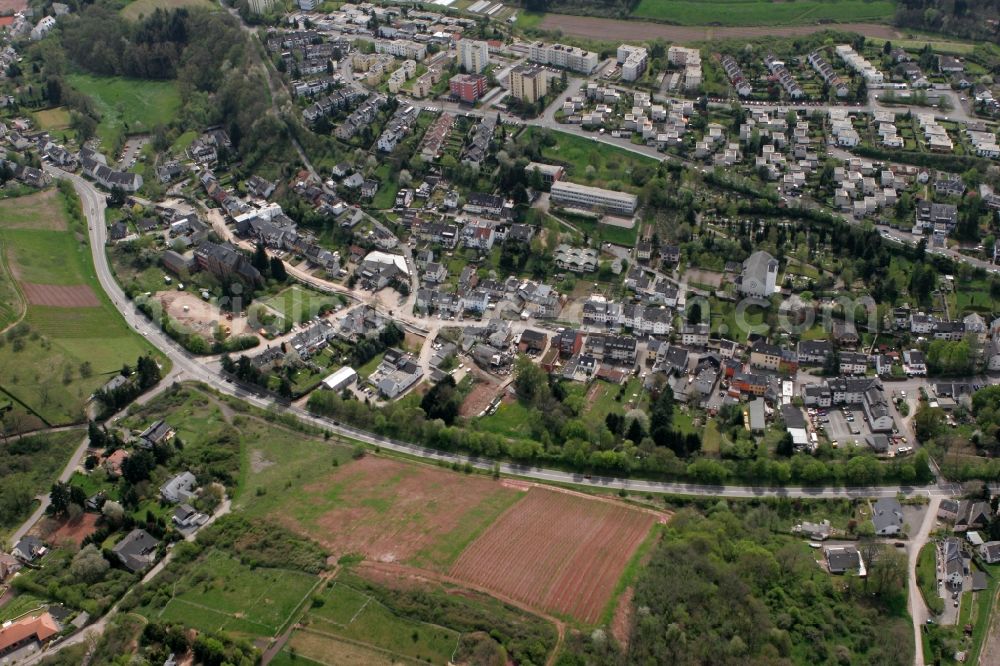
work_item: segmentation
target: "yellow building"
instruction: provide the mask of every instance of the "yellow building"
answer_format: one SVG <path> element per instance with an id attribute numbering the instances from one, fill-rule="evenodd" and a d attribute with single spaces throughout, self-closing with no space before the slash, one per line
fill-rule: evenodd
<path id="1" fill-rule="evenodd" d="M 548 75 L 545 70 L 539 67 L 530 65 L 520 65 L 512 69 L 509 76 L 510 92 L 516 98 L 528 103 L 533 103 L 547 94 L 548 90 Z"/>

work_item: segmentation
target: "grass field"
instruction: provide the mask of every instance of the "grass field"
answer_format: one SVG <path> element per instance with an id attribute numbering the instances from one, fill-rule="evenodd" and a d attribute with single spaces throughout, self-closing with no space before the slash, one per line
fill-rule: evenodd
<path id="1" fill-rule="evenodd" d="M 136 0 L 124 7 L 121 11 L 122 16 L 127 19 L 134 21 L 138 20 L 142 17 L 152 14 L 156 8 L 161 8 L 167 10 L 184 7 L 190 8 L 216 9 L 219 7 L 209 0 Z"/>
<path id="2" fill-rule="evenodd" d="M 590 139 L 557 131 L 548 132 L 556 141 L 555 145 L 545 146 L 542 151 L 542 156 L 548 161 L 565 165 L 568 179 L 573 182 L 589 185 L 634 192 L 638 190 L 631 182 L 630 175 L 635 168 L 644 167 L 655 169 L 659 160 Z M 524 131 L 528 137 L 533 139 L 538 130 L 530 127 Z M 588 176 L 587 167 L 593 167 L 592 177 Z"/>
<path id="3" fill-rule="evenodd" d="M 67 77 L 70 84 L 76 89 L 92 98 L 101 116 L 97 132 L 105 150 L 110 150 L 123 135 L 151 132 L 157 125 L 167 124 L 175 118 L 180 106 L 180 91 L 175 81 L 155 81 L 109 77 L 99 77 L 83 74 L 72 74 Z"/>
<path id="4" fill-rule="evenodd" d="M 661 20 L 680 25 L 765 26 L 799 25 L 830 21 L 842 22 L 887 20 L 893 16 L 895 7 L 891 0 L 790 0 L 783 2 L 773 2 L 769 0 L 642 0 L 631 15 L 637 18 Z"/>
<path id="5" fill-rule="evenodd" d="M 73 422 L 82 419 L 82 408 L 88 397 L 126 363 L 133 364 L 140 355 L 155 351 L 146 341 L 132 332 L 104 294 L 97 280 L 83 228 L 71 228 L 62 195 L 53 189 L 24 197 L 0 201 L 0 245 L 5 246 L 7 266 L 20 285 L 30 283 L 43 292 L 51 285 L 70 289 L 84 297 L 80 304 L 88 303 L 97 307 L 57 306 L 28 302 L 24 321 L 27 326 L 18 335 L 10 331 L 0 351 L 0 388 L 27 405 L 45 420 L 53 424 Z M 0 294 L 11 291 L 10 277 L 1 276 Z"/>
<path id="6" fill-rule="evenodd" d="M 321 294 L 304 288 L 298 285 L 294 285 L 263 301 L 262 303 L 287 320 L 293 323 L 300 323 L 313 317 L 325 306 L 331 306 L 340 302 L 336 296 Z"/>
<path id="7" fill-rule="evenodd" d="M 7 249 L 7 243 L 0 237 L 0 332 L 18 321 L 24 314 L 25 303 L 8 268 L 6 259 Z"/>
<path id="8" fill-rule="evenodd" d="M 39 129 L 49 131 L 66 130 L 70 124 L 70 118 L 69 111 L 64 107 L 55 107 L 55 108 L 40 110 L 33 113 L 34 119 Z"/>
<path id="9" fill-rule="evenodd" d="M 254 636 L 275 636 L 320 580 L 315 577 L 286 570 L 248 567 L 226 554 L 212 550 L 175 587 L 176 593 L 162 609 L 146 609 L 146 614 L 167 621 L 177 621 L 191 627 L 205 631 L 225 631 L 232 634 Z"/>

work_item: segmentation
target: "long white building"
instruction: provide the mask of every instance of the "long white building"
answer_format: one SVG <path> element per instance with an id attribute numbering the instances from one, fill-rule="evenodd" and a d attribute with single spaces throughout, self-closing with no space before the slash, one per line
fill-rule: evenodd
<path id="1" fill-rule="evenodd" d="M 590 209 L 597 209 L 624 215 L 633 215 L 636 209 L 638 201 L 636 195 L 581 185 L 565 181 L 557 181 L 552 184 L 551 191 L 551 199 L 558 204 L 580 207 Z"/>
<path id="2" fill-rule="evenodd" d="M 541 41 L 530 44 L 529 59 L 535 62 L 561 67 L 586 74 L 590 74 L 597 68 L 599 60 L 596 53 L 588 51 L 575 47 L 559 44 L 546 44 Z"/>
<path id="3" fill-rule="evenodd" d="M 423 60 L 426 56 L 426 47 L 422 44 L 408 40 L 375 40 L 375 52 L 392 55 L 397 57 L 413 59 L 419 62 Z"/>

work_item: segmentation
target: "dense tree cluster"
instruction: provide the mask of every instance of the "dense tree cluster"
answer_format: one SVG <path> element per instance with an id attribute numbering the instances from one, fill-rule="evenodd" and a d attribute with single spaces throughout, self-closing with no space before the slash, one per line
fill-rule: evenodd
<path id="1" fill-rule="evenodd" d="M 898 0 L 894 24 L 907 28 L 914 28 L 931 32 L 941 32 L 970 39 L 996 42 L 1000 37 L 1000 28 L 996 21 L 985 21 L 984 18 L 1000 16 L 1000 0 Z"/>
<path id="2" fill-rule="evenodd" d="M 638 610 L 626 654 L 622 654 L 598 631 L 569 644 L 569 655 L 561 662 L 567 666 L 590 663 L 619 664 L 730 665 L 757 663 L 907 664 L 913 661 L 912 635 L 905 609 L 906 559 L 887 544 L 859 544 L 870 566 L 866 580 L 853 575 L 834 577 L 821 570 L 796 539 L 777 533 L 782 506 L 730 507 L 721 501 L 704 513 L 684 508 L 675 515 L 635 584 L 634 605 Z"/>

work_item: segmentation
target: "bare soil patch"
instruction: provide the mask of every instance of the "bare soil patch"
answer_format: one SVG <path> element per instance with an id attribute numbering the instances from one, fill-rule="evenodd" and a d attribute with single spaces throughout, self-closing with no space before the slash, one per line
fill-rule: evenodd
<path id="1" fill-rule="evenodd" d="M 70 286 L 41 284 L 22 282 L 21 287 L 29 303 L 33 305 L 71 308 L 82 307 L 100 307 L 100 301 L 89 285 L 74 285 Z"/>
<path id="2" fill-rule="evenodd" d="M 602 501 L 576 493 L 555 491 L 534 486 L 525 498 L 512 507 L 463 552 L 450 571 L 450 575 L 547 611 L 568 615 L 588 624 L 596 623 L 610 599 L 626 565 L 650 530 L 655 520 L 653 513 L 632 508 L 614 501 Z"/>
<path id="3" fill-rule="evenodd" d="M 419 353 L 423 346 L 426 338 L 410 331 L 406 331 L 404 335 L 404 346 L 415 353 Z"/>
<path id="4" fill-rule="evenodd" d="M 265 458 L 263 453 L 259 450 L 252 451 L 250 460 L 253 473 L 259 473 L 272 466 L 276 463 Z"/>
<path id="5" fill-rule="evenodd" d="M 618 601 L 612 620 L 610 629 L 613 636 L 622 648 L 623 652 L 627 653 L 631 631 L 632 621 L 634 611 L 633 606 L 634 588 L 630 585 L 624 591 Z"/>
<path id="6" fill-rule="evenodd" d="M 5 15 L 24 11 L 28 6 L 27 0 L 0 0 L 0 13 Z"/>
<path id="7" fill-rule="evenodd" d="M 48 543 L 58 545 L 69 541 L 79 546 L 85 538 L 96 531 L 96 525 L 99 515 L 95 513 L 84 513 L 74 520 L 69 520 L 61 523 L 51 519 L 45 519 L 40 525 L 39 530 L 41 538 Z"/>
<path id="8" fill-rule="evenodd" d="M 192 293 L 177 291 L 165 291 L 155 294 L 164 310 L 173 319 L 201 335 L 210 338 L 214 335 L 217 327 L 221 324 L 230 328 L 230 334 L 236 336 L 251 333 L 248 325 L 246 316 L 235 316 L 230 320 L 226 318 L 217 306 L 200 298 Z"/>
<path id="9" fill-rule="evenodd" d="M 992 615 L 988 629 L 980 652 L 979 661 L 980 664 L 995 664 L 1000 663 L 1000 610 L 996 606 L 1000 593 L 995 593 L 992 608 Z"/>
<path id="10" fill-rule="evenodd" d="M 687 282 L 711 286 L 717 288 L 721 285 L 724 278 L 724 274 L 719 272 L 701 269 L 689 269 L 684 273 L 684 277 Z"/>
<path id="11" fill-rule="evenodd" d="M 462 417 L 474 417 L 479 415 L 492 402 L 496 395 L 497 386 L 479 380 L 473 387 L 471 391 L 461 405 L 459 412 Z"/>
<path id="12" fill-rule="evenodd" d="M 799 36 L 827 30 L 834 30 L 859 33 L 869 37 L 885 39 L 895 39 L 900 35 L 892 26 L 870 23 L 852 23 L 773 27 L 767 26 L 727 27 L 699 26 L 677 26 L 644 21 L 621 20 L 556 14 L 547 14 L 538 27 L 545 30 L 561 30 L 564 34 L 604 41 L 616 41 L 627 40 L 640 41 L 658 39 L 681 43 L 734 38 L 748 38 L 766 36 Z"/>

